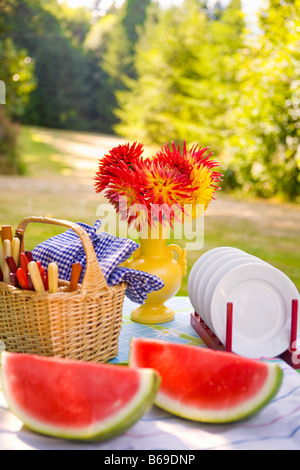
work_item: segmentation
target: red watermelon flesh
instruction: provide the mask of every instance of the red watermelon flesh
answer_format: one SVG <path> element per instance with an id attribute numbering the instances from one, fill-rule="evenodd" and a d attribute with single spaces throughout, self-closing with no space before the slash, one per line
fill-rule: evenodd
<path id="1" fill-rule="evenodd" d="M 1 375 L 3 391 L 9 407 L 29 428 L 45 434 L 73 439 L 88 440 L 108 438 L 119 434 L 132 425 L 151 407 L 158 388 L 159 378 L 156 372 L 150 369 L 131 368 L 123 366 L 93 363 L 27 354 L 4 352 L 1 358 Z"/>
<path id="2" fill-rule="evenodd" d="M 131 342 L 129 364 L 135 367 L 152 368 L 158 371 L 161 377 L 161 384 L 155 399 L 156 405 L 176 415 L 193 420 L 207 422 L 226 422 L 235 421 L 250 416 L 264 407 L 277 392 L 282 380 L 282 371 L 279 366 L 269 363 L 238 356 L 232 353 L 211 350 L 205 347 L 199 347 L 172 343 L 164 341 L 134 338 Z"/>

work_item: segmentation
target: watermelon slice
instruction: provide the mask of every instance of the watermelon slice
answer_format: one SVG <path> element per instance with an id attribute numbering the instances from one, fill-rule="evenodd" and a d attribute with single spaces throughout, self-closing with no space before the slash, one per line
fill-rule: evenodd
<path id="1" fill-rule="evenodd" d="M 237 356 L 232 353 L 212 350 L 205 347 L 177 344 L 164 341 L 134 338 L 131 342 L 129 360 L 129 366 L 156 369 L 161 377 L 161 384 L 155 399 L 155 404 L 167 411 L 181 417 L 196 421 L 222 423 L 236 421 L 247 417 L 257 412 L 265 406 L 277 392 L 282 380 L 282 369 L 277 365 Z"/>
<path id="2" fill-rule="evenodd" d="M 1 377 L 3 391 L 9 408 L 30 429 L 47 435 L 78 440 L 102 440 L 118 435 L 139 420 L 142 416 L 151 406 L 158 389 L 160 378 L 154 370 L 148 369 L 133 369 L 126 366 L 94 363 L 27 354 L 3 352 L 1 359 Z"/>

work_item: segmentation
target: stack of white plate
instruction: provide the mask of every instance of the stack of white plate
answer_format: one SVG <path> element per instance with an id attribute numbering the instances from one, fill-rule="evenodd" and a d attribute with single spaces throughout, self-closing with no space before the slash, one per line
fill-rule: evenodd
<path id="1" fill-rule="evenodd" d="M 240 355 L 251 358 L 274 357 L 281 354 L 289 348 L 291 331 L 291 312 L 293 299 L 299 300 L 299 292 L 291 280 L 282 272 L 268 263 L 239 249 L 231 247 L 220 247 L 208 251 L 198 258 L 191 270 L 188 281 L 188 295 L 195 310 L 224 345 L 226 341 L 226 322 L 227 302 L 233 302 L 233 310 L 232 351 Z"/>

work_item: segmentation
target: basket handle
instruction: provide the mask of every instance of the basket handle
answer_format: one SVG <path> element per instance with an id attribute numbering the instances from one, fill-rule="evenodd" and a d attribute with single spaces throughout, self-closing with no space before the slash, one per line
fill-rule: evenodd
<path id="1" fill-rule="evenodd" d="M 90 292 L 100 292 L 102 289 L 109 290 L 106 280 L 103 274 L 95 253 L 94 247 L 88 234 L 81 226 L 75 223 L 64 220 L 60 220 L 44 217 L 37 217 L 33 216 L 22 219 L 17 229 L 22 229 L 25 235 L 26 226 L 30 223 L 40 223 L 61 226 L 73 229 L 82 242 L 86 256 L 86 268 L 84 278 L 82 284 L 82 288 Z M 25 249 L 25 245 L 24 243 L 23 249 Z"/>

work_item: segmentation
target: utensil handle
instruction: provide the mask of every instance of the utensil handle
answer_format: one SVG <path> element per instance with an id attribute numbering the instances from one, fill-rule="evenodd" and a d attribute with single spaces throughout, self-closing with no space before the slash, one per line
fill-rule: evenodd
<path id="1" fill-rule="evenodd" d="M 25 231 L 29 223 L 38 223 L 47 224 L 66 227 L 72 229 L 79 236 L 84 248 L 86 256 L 86 268 L 83 281 L 82 282 L 82 289 L 95 293 L 104 290 L 110 291 L 98 261 L 95 252 L 92 242 L 88 233 L 79 225 L 69 221 L 49 218 L 47 217 L 32 217 L 23 218 L 18 227 L 18 229 L 24 230 L 23 246 L 23 250 L 25 250 Z"/>
<path id="2" fill-rule="evenodd" d="M 80 277 L 82 269 L 82 267 L 80 263 L 75 263 L 72 265 L 70 282 L 69 291 L 71 292 L 76 290 Z"/>

